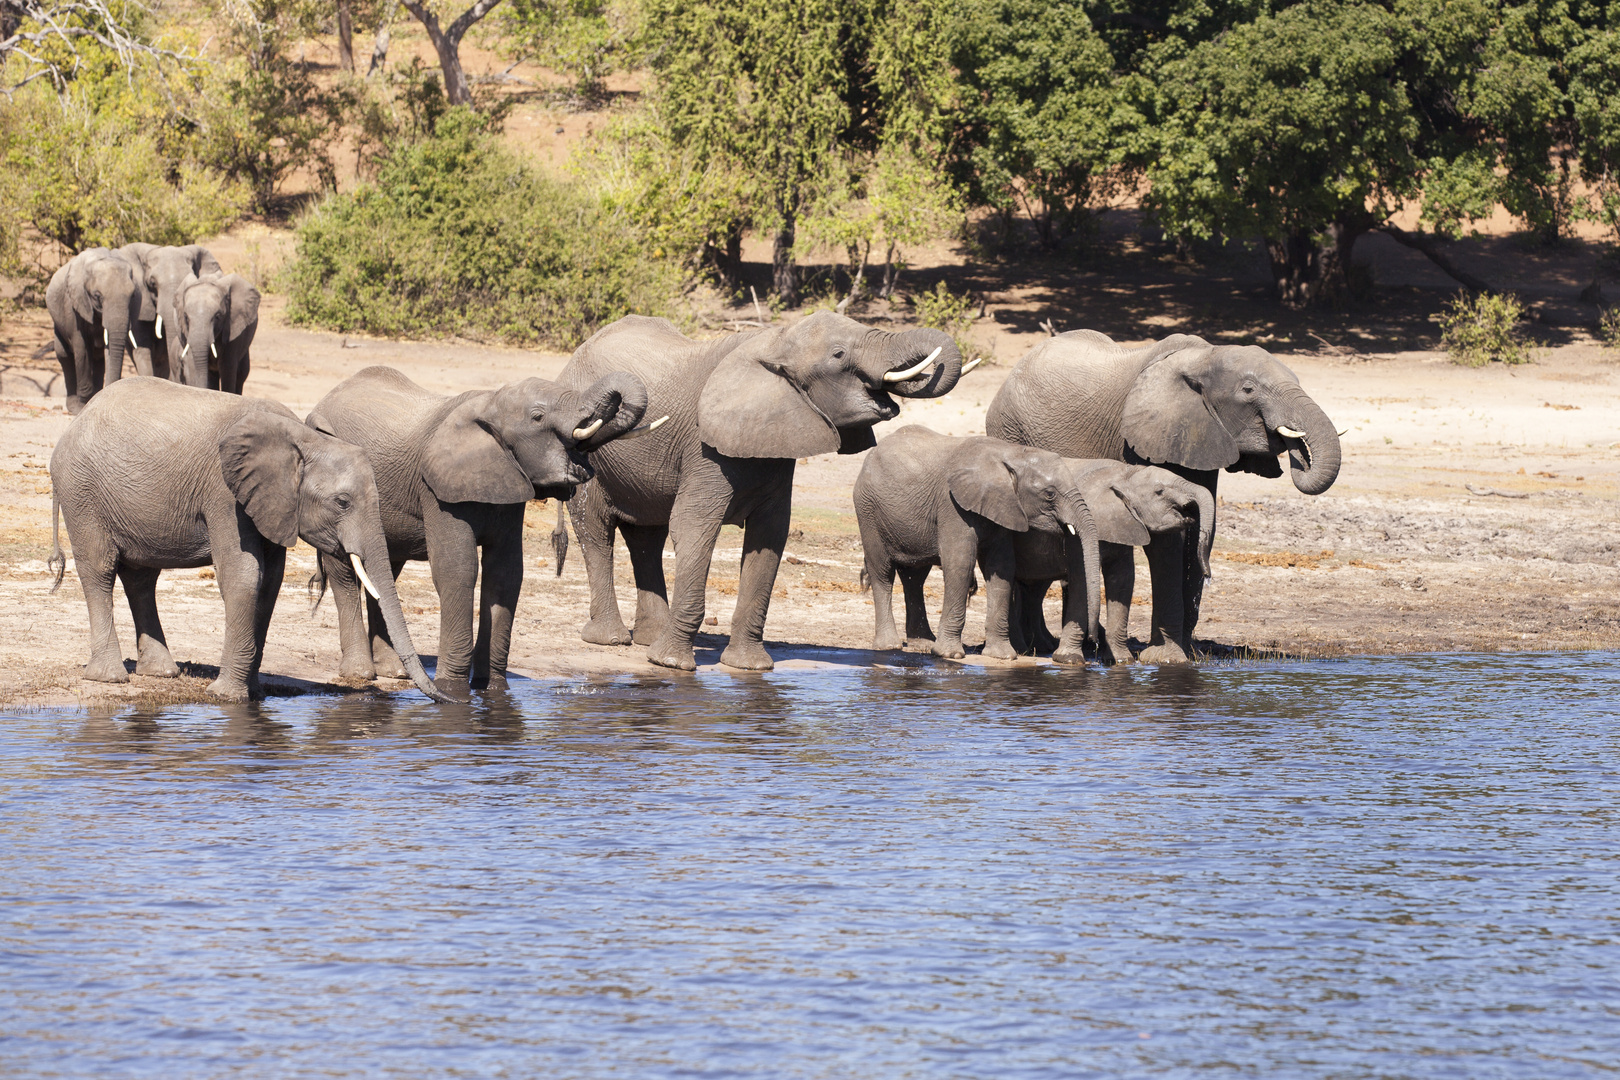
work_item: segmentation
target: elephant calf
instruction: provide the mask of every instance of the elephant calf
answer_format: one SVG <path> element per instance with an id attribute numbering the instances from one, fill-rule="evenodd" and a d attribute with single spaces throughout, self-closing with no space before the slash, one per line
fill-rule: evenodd
<path id="1" fill-rule="evenodd" d="M 1007 633 L 1014 573 L 1014 538 L 1031 530 L 1077 537 L 1081 551 L 1074 578 L 1087 584 L 1074 601 L 1085 614 L 1084 627 L 1096 628 L 1098 612 L 1098 531 L 1087 502 L 1056 454 L 983 436 L 956 439 L 913 424 L 885 438 L 869 454 L 854 485 L 854 498 L 875 614 L 874 649 L 893 649 L 901 646 L 892 615 L 892 583 L 898 568 L 905 591 L 908 638 L 932 639 L 923 604 L 923 584 L 932 565 L 941 566 L 945 590 L 940 633 L 932 652 L 947 659 L 964 656 L 961 639 L 976 560 L 985 574 L 987 593 L 985 656 L 1010 660 L 1016 655 Z"/>
<path id="2" fill-rule="evenodd" d="M 1196 553 L 1196 573 L 1207 579 L 1214 533 L 1215 503 L 1208 489 L 1160 467 L 1130 465 L 1110 460 L 1064 458 L 1063 463 L 1074 485 L 1080 489 L 1096 522 L 1106 603 L 1106 638 L 1099 640 L 1099 660 L 1126 663 L 1133 659 L 1127 645 L 1127 627 L 1135 579 L 1134 550 L 1172 533 L 1185 539 L 1188 549 Z M 1065 617 L 1062 642 L 1052 638 L 1045 625 L 1041 604 L 1052 581 L 1068 579 L 1073 546 L 1066 538 L 1033 531 L 1016 537 L 1017 614 L 1012 618 L 1014 645 L 1020 652 L 1053 650 L 1055 660 L 1078 654 L 1082 646 L 1083 627 Z"/>
<path id="3" fill-rule="evenodd" d="M 250 347 L 256 333 L 260 293 L 243 276 L 231 275 L 186 276 L 180 284 L 175 299 L 177 336 L 181 346 L 180 381 L 188 385 L 240 394 L 250 370 Z"/>
<path id="4" fill-rule="evenodd" d="M 301 537 L 323 554 L 350 563 L 377 596 L 410 677 L 425 694 L 443 701 L 415 655 L 388 567 L 376 482 L 367 456 L 356 447 L 310 430 L 281 404 L 191 388 L 152 378 L 136 378 L 113 385 L 92 400 L 58 443 L 49 463 L 53 489 L 53 549 L 50 557 L 59 587 L 66 563 L 59 541 L 58 511 L 66 523 L 89 612 L 92 652 L 85 676 L 93 681 L 128 681 L 113 619 L 113 578 L 122 582 L 138 636 L 137 674 L 165 677 L 177 675 L 156 610 L 155 589 L 161 569 L 214 566 L 227 617 L 219 675 L 208 691 L 230 701 L 260 696 L 259 671 L 269 624 L 283 578 L 286 550 Z"/>
<path id="5" fill-rule="evenodd" d="M 396 577 L 407 560 L 428 560 L 439 597 L 441 613 L 437 682 L 459 696 L 469 685 L 504 684 L 515 608 L 523 582 L 522 536 L 525 507 L 533 498 L 567 498 L 592 475 L 584 453 L 632 433 L 646 411 L 647 391 L 635 376 L 619 372 L 603 376 L 580 394 L 544 379 L 530 378 L 494 390 L 443 397 L 429 393 L 392 367 L 366 367 L 334 388 L 307 417 L 308 426 L 362 446 L 377 468 L 389 562 Z M 341 559 L 322 559 L 323 570 L 336 593 L 345 677 L 365 679 L 395 667 L 393 628 L 371 604 L 369 637 L 362 614 L 360 586 Z M 474 588 L 480 593 L 476 642 L 473 635 Z"/>

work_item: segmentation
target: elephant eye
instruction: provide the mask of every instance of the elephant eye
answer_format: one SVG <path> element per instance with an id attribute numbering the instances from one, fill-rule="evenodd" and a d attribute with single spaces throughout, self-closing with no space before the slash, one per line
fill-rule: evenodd
<path id="1" fill-rule="evenodd" d="M 334 501 L 339 508 L 346 510 L 350 508 L 352 504 L 352 500 L 350 496 L 344 493 L 340 493 L 334 496 Z"/>
<path id="2" fill-rule="evenodd" d="M 846 355 L 845 349 L 841 347 L 835 347 L 832 353 L 833 359 L 842 360 Z"/>

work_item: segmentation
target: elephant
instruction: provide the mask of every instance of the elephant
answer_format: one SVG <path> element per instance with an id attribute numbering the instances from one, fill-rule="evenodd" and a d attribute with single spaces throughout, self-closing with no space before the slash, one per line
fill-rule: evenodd
<path id="1" fill-rule="evenodd" d="M 1161 467 L 1131 465 L 1104 459 L 1063 459 L 1064 466 L 1087 502 L 1096 523 L 1106 605 L 1105 636 L 1098 639 L 1099 659 L 1111 663 L 1132 661 L 1127 644 L 1127 627 L 1134 582 L 1134 548 L 1147 545 L 1155 535 L 1178 530 L 1188 537 L 1204 579 L 1208 577 L 1215 515 L 1214 496 L 1205 488 Z M 1045 625 L 1041 604 L 1052 581 L 1068 579 L 1069 542 L 1063 537 L 1032 530 L 1014 538 L 1017 577 L 1016 616 L 1012 619 L 1014 646 L 1019 652 L 1074 651 L 1080 647 L 1078 626 L 1066 617 L 1063 642 L 1052 638 Z"/>
<path id="2" fill-rule="evenodd" d="M 141 318 L 147 327 L 152 346 L 151 370 L 141 372 L 183 382 L 182 343 L 176 329 L 179 325 L 178 295 L 182 284 L 189 275 L 201 278 L 224 275 L 219 262 L 207 249 L 199 245 L 169 246 L 133 243 L 118 250 L 139 266 L 145 293 Z M 136 330 L 137 341 L 143 337 L 142 331 Z M 136 368 L 140 369 L 140 360 L 137 352 Z"/>
<path id="3" fill-rule="evenodd" d="M 1097 628 L 1099 588 L 1098 530 L 1086 499 L 1057 454 L 984 436 L 952 437 L 912 424 L 882 439 L 866 458 L 854 486 L 854 502 L 864 553 L 865 574 L 872 587 L 875 622 L 874 650 L 897 649 L 901 644 L 892 615 L 892 583 L 898 568 L 906 600 L 907 637 L 915 641 L 932 639 L 923 601 L 923 586 L 931 566 L 940 565 L 945 582 L 940 634 L 931 651 L 947 660 L 963 658 L 962 635 L 976 561 L 984 573 L 987 595 L 986 640 L 982 655 L 1005 660 L 1018 655 L 1008 637 L 1015 571 L 1014 543 L 1025 534 L 1046 533 L 1059 543 L 1066 533 L 1075 539 L 1074 579 L 1084 584 L 1070 599 L 1080 633 Z M 1054 658 L 1061 662 L 1084 663 L 1083 653 L 1077 648 Z"/>
<path id="4" fill-rule="evenodd" d="M 67 411 L 76 416 L 96 393 L 121 378 L 126 345 L 136 346 L 134 331 L 139 321 L 143 292 L 135 265 L 112 249 L 93 248 L 80 253 L 56 271 L 47 288 L 46 303 L 53 322 L 55 352 L 63 372 Z"/>
<path id="5" fill-rule="evenodd" d="M 176 295 L 176 326 L 180 347 L 180 379 L 184 384 L 240 394 L 250 370 L 250 347 L 257 328 L 260 293 L 245 278 L 235 274 L 200 277 L 189 275 L 182 280 Z"/>
<path id="6" fill-rule="evenodd" d="M 377 597 L 411 678 L 424 693 L 443 702 L 415 654 L 388 566 L 376 481 L 369 460 L 359 448 L 307 429 L 284 405 L 183 386 L 153 378 L 131 378 L 98 394 L 60 439 L 49 462 L 53 493 L 53 548 L 49 559 L 59 588 L 65 569 L 58 520 L 64 516 L 88 608 L 92 647 L 85 678 L 107 682 L 128 681 L 113 619 L 113 578 L 121 580 L 138 636 L 136 673 L 161 677 L 178 675 L 157 613 L 155 591 L 161 569 L 213 565 L 227 616 L 219 676 L 207 690 L 226 701 L 261 697 L 259 673 L 268 628 L 283 578 L 287 548 L 302 538 L 324 555 L 351 563 Z"/>
<path id="7" fill-rule="evenodd" d="M 1217 346 L 1193 335 L 1176 335 L 1142 347 L 1122 346 L 1096 331 L 1075 330 L 1052 337 L 1025 354 L 993 399 L 986 416 L 986 433 L 1074 458 L 1099 458 L 1164 467 L 1216 493 L 1219 469 L 1280 477 L 1279 455 L 1289 452 L 1294 485 L 1305 494 L 1318 495 L 1332 486 L 1341 465 L 1340 437 L 1323 409 L 1305 392 L 1295 374 L 1264 349 L 1252 346 Z M 1155 534 L 1146 546 L 1153 591 L 1150 643 L 1139 659 L 1157 663 L 1188 662 L 1205 578 L 1179 529 Z"/>
<path id="8" fill-rule="evenodd" d="M 820 312 L 792 323 L 703 342 L 688 338 L 663 319 L 628 316 L 598 331 L 577 349 L 558 379 L 579 390 L 608 371 L 623 368 L 635 373 L 647 384 L 652 413 L 672 417 L 660 431 L 635 445 L 609 445 L 591 454 L 596 477 L 567 504 L 585 557 L 592 607 L 583 640 L 606 645 L 647 644 L 650 662 L 678 670 L 695 670 L 693 641 L 704 614 L 705 586 L 716 540 L 724 523 L 745 526 L 744 553 L 731 636 L 720 662 L 742 670 L 770 670 L 774 665 L 762 642 L 770 597 L 789 529 L 793 477 L 797 459 L 828 452 L 857 453 L 873 446 L 872 426 L 899 415 L 894 397 L 937 397 L 953 389 L 962 371 L 961 356 L 948 334 L 928 328 L 894 332 L 874 329 L 832 312 Z M 629 548 L 638 594 L 634 632 L 624 627 L 613 583 L 613 533 L 617 527 Z M 666 595 L 661 549 L 672 532 L 676 551 L 674 600 Z M 560 512 L 554 537 L 560 574 L 567 543 Z"/>
<path id="9" fill-rule="evenodd" d="M 328 392 L 305 419 L 309 427 L 363 447 L 377 468 L 387 552 L 395 577 L 407 561 L 427 559 L 439 597 L 441 613 L 437 681 L 442 690 L 463 696 L 466 688 L 505 684 L 513 621 L 523 577 L 522 537 L 525 506 L 535 498 L 566 498 L 591 476 L 586 453 L 632 434 L 646 411 L 647 392 L 637 377 L 614 371 L 579 393 L 540 378 L 529 378 L 492 390 L 445 397 L 429 393 L 394 368 L 375 366 L 363 369 Z M 340 558 L 322 558 L 323 580 L 333 584 L 342 643 L 342 677 L 364 680 L 397 668 L 392 627 L 370 603 L 369 633 L 361 612 L 359 584 Z M 473 601 L 482 571 L 475 643 Z"/>

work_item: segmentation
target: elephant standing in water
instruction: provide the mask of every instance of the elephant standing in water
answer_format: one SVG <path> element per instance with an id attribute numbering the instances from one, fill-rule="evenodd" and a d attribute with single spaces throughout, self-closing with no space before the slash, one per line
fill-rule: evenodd
<path id="1" fill-rule="evenodd" d="M 892 582 L 898 568 L 904 587 L 908 640 L 931 640 L 922 589 L 931 565 L 940 565 L 945 582 L 940 636 L 933 646 L 934 655 L 952 659 L 963 657 L 962 635 L 976 561 L 984 572 L 987 598 L 984 656 L 1009 660 L 1018 654 L 1008 638 L 1015 570 L 1014 545 L 1022 537 L 1041 532 L 1060 544 L 1066 532 L 1074 548 L 1072 616 L 1082 635 L 1098 626 L 1098 532 L 1085 498 L 1057 454 L 982 436 L 956 439 L 913 424 L 887 437 L 866 457 L 853 491 L 875 617 L 874 650 L 896 649 L 902 645 L 892 615 Z M 1071 661 L 1084 662 L 1077 649 Z"/>
<path id="2" fill-rule="evenodd" d="M 370 582 L 412 679 L 428 695 L 443 701 L 415 655 L 390 575 L 373 469 L 361 449 L 305 428 L 286 407 L 140 377 L 115 385 L 96 397 L 60 439 L 49 463 L 54 494 L 52 563 L 59 586 L 65 564 L 55 513 L 64 515 L 89 612 L 93 652 L 84 677 L 102 682 L 128 681 L 113 619 L 113 579 L 122 581 L 138 637 L 137 674 L 165 677 L 178 675 L 158 617 L 155 592 L 160 570 L 213 565 L 227 615 L 219 675 L 208 691 L 229 701 L 260 697 L 259 671 L 271 616 L 282 582 L 287 548 L 302 538 L 326 556 L 349 563 Z"/>
<path id="3" fill-rule="evenodd" d="M 874 445 L 871 427 L 900 413 L 894 397 L 938 397 L 953 389 L 962 371 L 961 357 L 949 336 L 938 330 L 882 331 L 826 311 L 784 326 L 703 342 L 688 339 L 663 319 L 629 316 L 601 330 L 577 349 L 559 380 L 579 390 L 608 372 L 627 368 L 648 386 L 650 413 L 672 417 L 662 429 L 635 445 L 611 445 L 592 454 L 596 477 L 569 501 L 569 509 L 585 558 L 591 592 L 591 616 L 581 635 L 589 642 L 608 645 L 647 644 L 649 660 L 665 667 L 694 670 L 693 640 L 704 614 L 705 587 L 714 547 L 723 524 L 744 525 L 744 554 L 730 641 L 720 660 L 735 669 L 768 670 L 774 665 L 762 643 L 771 592 L 789 529 L 793 475 L 797 458 L 836 451 L 855 454 Z M 613 583 L 613 534 L 617 527 L 628 546 L 639 596 L 633 635 L 621 619 Z M 676 548 L 674 601 L 666 598 L 661 549 L 672 532 Z"/>
<path id="4" fill-rule="evenodd" d="M 1203 577 L 1208 577 L 1215 516 L 1214 495 L 1202 486 L 1160 467 L 1130 465 L 1109 460 L 1062 459 L 1068 476 L 1082 494 L 1096 521 L 1102 576 L 1106 593 L 1105 636 L 1098 640 L 1098 658 L 1105 662 L 1130 662 L 1126 630 L 1134 585 L 1134 551 L 1160 534 L 1180 531 L 1193 550 Z M 1046 627 L 1041 604 L 1052 581 L 1069 579 L 1073 544 L 1068 538 L 1032 530 L 1018 535 L 1014 542 L 1018 579 L 1017 614 L 1013 619 L 1013 646 L 1020 652 L 1052 652 L 1057 661 L 1082 654 L 1081 628 L 1070 616 L 1069 586 L 1065 584 L 1064 640 L 1053 639 Z"/>
<path id="5" fill-rule="evenodd" d="M 121 379 L 126 346 L 136 346 L 134 334 L 140 319 L 144 293 L 136 263 L 107 248 L 92 248 L 80 253 L 56 271 L 46 290 L 46 305 L 53 322 L 55 351 L 63 372 L 67 412 L 76 415 L 105 386 Z"/>
<path id="6" fill-rule="evenodd" d="M 200 245 L 168 246 L 134 243 L 119 249 L 120 253 L 139 266 L 146 296 L 141 318 L 147 326 L 136 331 L 137 341 L 151 341 L 150 371 L 142 370 L 142 374 L 151 374 L 180 382 L 185 382 L 178 299 L 182 283 L 189 277 L 205 278 L 223 276 L 223 271 L 215 256 Z M 206 380 L 192 385 L 208 386 Z M 136 367 L 140 367 L 139 350 Z"/>
<path id="7" fill-rule="evenodd" d="M 1339 438 L 1329 417 L 1304 391 L 1294 373 L 1265 350 L 1250 346 L 1216 346 L 1192 335 L 1176 335 L 1145 347 L 1127 348 L 1094 331 L 1080 330 L 1061 334 L 1037 346 L 1021 360 L 992 401 L 986 419 L 987 434 L 1077 458 L 1100 458 L 1163 466 L 1215 493 L 1219 469 L 1281 477 L 1278 456 L 1289 452 L 1294 485 L 1305 494 L 1322 494 L 1335 481 L 1341 462 Z M 1188 661 L 1205 575 L 1179 529 L 1154 535 L 1146 547 L 1153 592 L 1151 640 L 1140 659 L 1161 663 Z"/>
<path id="8" fill-rule="evenodd" d="M 441 606 L 437 683 L 444 690 L 463 697 L 467 686 L 505 684 L 514 614 L 523 579 L 522 530 L 526 504 L 535 498 L 566 498 L 591 476 L 586 453 L 632 433 L 646 410 L 647 392 L 636 376 L 609 372 L 578 393 L 546 380 L 530 378 L 494 390 L 444 397 L 429 393 L 393 368 L 366 367 L 334 388 L 307 417 L 309 427 L 363 447 L 376 467 L 391 578 L 410 560 L 428 560 Z M 362 611 L 360 585 L 341 558 L 322 558 L 322 568 L 336 595 L 345 677 L 366 679 L 399 669 L 392 624 L 370 603 L 369 633 Z M 475 588 L 479 596 L 476 643 L 473 630 Z"/>

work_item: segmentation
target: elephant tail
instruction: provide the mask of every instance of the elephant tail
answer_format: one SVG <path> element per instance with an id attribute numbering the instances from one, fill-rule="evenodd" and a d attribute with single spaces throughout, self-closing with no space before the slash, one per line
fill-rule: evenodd
<path id="1" fill-rule="evenodd" d="M 55 577 L 51 591 L 53 595 L 60 588 L 65 572 L 66 558 L 60 543 L 60 514 L 59 499 L 53 487 L 52 514 L 52 549 L 47 561 L 47 571 L 55 570 Z"/>
<path id="2" fill-rule="evenodd" d="M 306 588 L 307 593 L 312 597 L 310 611 L 312 618 L 318 611 L 326 593 L 328 584 L 324 555 L 317 553 L 315 571 L 308 580 Z"/>
<path id="3" fill-rule="evenodd" d="M 566 501 L 560 498 L 557 501 L 557 523 L 551 534 L 552 547 L 556 568 L 556 577 L 562 576 L 569 545 L 568 534 L 565 521 L 565 511 Z"/>

